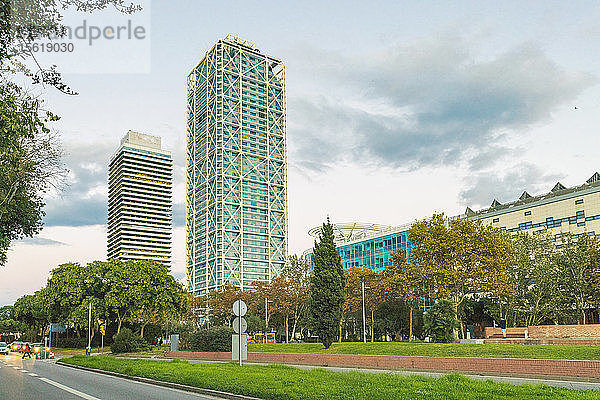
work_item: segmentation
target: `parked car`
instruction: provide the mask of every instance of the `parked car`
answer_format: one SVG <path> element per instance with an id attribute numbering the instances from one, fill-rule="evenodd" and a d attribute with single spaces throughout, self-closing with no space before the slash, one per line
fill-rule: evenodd
<path id="1" fill-rule="evenodd" d="M 8 355 L 9 351 L 9 350 L 8 346 L 6 342 L 0 342 L 0 353 L 3 354 Z"/>
<path id="2" fill-rule="evenodd" d="M 23 347 L 24 343 L 20 341 L 15 341 L 10 344 L 10 351 L 17 352 L 21 352 Z"/>

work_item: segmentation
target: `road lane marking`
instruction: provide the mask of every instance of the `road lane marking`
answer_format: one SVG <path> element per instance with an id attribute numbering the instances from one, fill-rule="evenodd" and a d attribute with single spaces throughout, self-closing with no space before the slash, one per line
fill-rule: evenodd
<path id="1" fill-rule="evenodd" d="M 82 392 L 76 390 L 46 378 L 42 377 L 38 378 L 47 383 L 73 394 L 87 400 L 101 400 L 97 398 Z"/>
<path id="2" fill-rule="evenodd" d="M 23 369 L 21 369 L 21 372 L 24 373 L 28 373 L 28 371 Z"/>
<path id="3" fill-rule="evenodd" d="M 40 376 L 34 373 L 30 373 L 28 374 L 33 377 L 37 377 Z"/>

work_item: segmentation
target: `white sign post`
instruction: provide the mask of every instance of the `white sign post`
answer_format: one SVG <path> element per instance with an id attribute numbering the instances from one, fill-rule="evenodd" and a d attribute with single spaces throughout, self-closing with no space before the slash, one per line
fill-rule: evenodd
<path id="1" fill-rule="evenodd" d="M 236 334 L 232 336 L 232 360 L 239 359 L 239 365 L 242 366 L 242 360 L 247 358 L 247 339 L 244 344 L 241 340 L 246 338 L 245 332 L 247 328 L 247 323 L 243 316 L 246 315 L 247 309 L 245 302 L 241 300 L 237 300 L 233 305 L 233 312 L 236 317 L 233 323 L 233 327 Z"/>

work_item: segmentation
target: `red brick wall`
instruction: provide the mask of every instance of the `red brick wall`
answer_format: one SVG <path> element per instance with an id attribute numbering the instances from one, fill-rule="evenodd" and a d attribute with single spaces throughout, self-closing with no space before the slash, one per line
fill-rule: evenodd
<path id="1" fill-rule="evenodd" d="M 506 331 L 507 335 L 516 334 L 523 336 L 526 329 L 527 329 L 529 338 L 545 339 L 554 338 L 600 338 L 600 324 L 589 324 L 585 325 L 553 325 L 531 326 L 527 327 L 507 328 Z M 501 328 L 487 327 L 485 329 L 484 337 L 487 339 L 494 335 L 502 335 Z"/>
<path id="2" fill-rule="evenodd" d="M 600 378 L 600 361 L 554 360 L 520 359 L 506 358 L 502 359 L 459 357 L 387 356 L 365 355 L 321 354 L 268 353 L 248 353 L 248 362 L 294 364 L 324 366 L 352 367 L 391 369 L 443 371 L 455 371 L 469 373 L 485 373 L 505 375 L 528 376 Z M 166 357 L 227 361 L 231 361 L 231 353 L 166 352 Z"/>
<path id="3" fill-rule="evenodd" d="M 600 324 L 589 324 L 585 325 L 552 325 L 532 326 L 528 327 L 529 337 L 534 338 L 600 338 Z"/>

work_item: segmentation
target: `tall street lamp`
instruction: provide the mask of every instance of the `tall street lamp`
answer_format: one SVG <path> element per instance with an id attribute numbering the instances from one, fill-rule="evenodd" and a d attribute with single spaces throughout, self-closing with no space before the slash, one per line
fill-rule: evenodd
<path id="1" fill-rule="evenodd" d="M 268 309 L 268 303 L 272 303 L 273 302 L 272 300 L 268 300 L 266 296 L 265 299 L 265 323 L 266 321 L 265 330 L 265 341 L 266 339 L 266 335 L 268 328 L 268 322 L 269 318 Z"/>
<path id="2" fill-rule="evenodd" d="M 366 335 L 366 330 L 365 301 L 365 283 L 364 279 L 361 279 L 362 299 L 362 307 L 363 337 L 363 342 L 365 343 L 367 342 Z"/>

